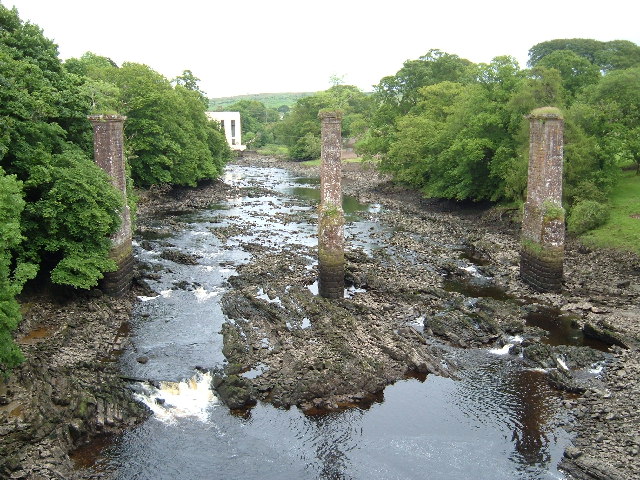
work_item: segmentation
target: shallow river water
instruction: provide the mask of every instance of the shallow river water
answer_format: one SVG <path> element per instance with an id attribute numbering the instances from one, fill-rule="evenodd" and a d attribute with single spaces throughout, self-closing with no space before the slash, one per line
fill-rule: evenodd
<path id="1" fill-rule="evenodd" d="M 453 351 L 449 354 L 473 366 L 462 371 L 460 379 L 454 380 L 431 375 L 420 379 L 407 379 L 390 386 L 367 408 L 358 408 L 317 416 L 306 416 L 298 408 L 280 409 L 260 403 L 243 416 L 232 415 L 210 390 L 207 370 L 223 365 L 221 326 L 225 320 L 219 302 L 237 266 L 252 259 L 242 246 L 255 241 L 277 250 L 291 244 L 314 245 L 316 230 L 313 202 L 319 197 L 315 180 L 297 178 L 281 169 L 229 166 L 224 181 L 252 193 L 196 213 L 170 216 L 185 226 L 170 234 L 137 239 L 136 256 L 142 262 L 158 268 L 160 279 L 149 282 L 159 296 L 141 298 L 131 321 L 131 345 L 120 358 L 124 376 L 150 380 L 133 385 L 139 399 L 149 405 L 155 413 L 142 424 L 118 437 L 102 451 L 93 469 L 113 471 L 118 479 L 387 479 L 487 479 L 496 480 L 565 478 L 555 467 L 570 437 L 558 425 L 561 397 L 548 386 L 541 372 L 523 369 L 519 361 L 500 350 Z M 352 198 L 345 199 L 347 241 L 368 251 L 382 247 L 389 230 L 379 221 L 380 205 L 362 205 Z M 162 258 L 159 253 L 167 248 L 199 256 L 197 265 L 181 265 Z M 250 232 L 220 238 L 213 233 L 220 228 L 229 229 L 240 222 L 251 224 Z M 167 219 L 157 218 L 158 229 Z"/>

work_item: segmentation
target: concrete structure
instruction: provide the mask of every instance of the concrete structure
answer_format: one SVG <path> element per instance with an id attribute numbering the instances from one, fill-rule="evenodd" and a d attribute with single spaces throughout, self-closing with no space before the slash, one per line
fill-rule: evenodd
<path id="1" fill-rule="evenodd" d="M 211 119 L 219 122 L 224 131 L 228 144 L 232 150 L 242 151 L 246 149 L 246 145 L 242 145 L 241 136 L 241 120 L 239 112 L 206 112 L 207 116 Z"/>
<path id="2" fill-rule="evenodd" d="M 341 114 L 337 112 L 321 112 L 319 115 L 322 125 L 321 178 L 320 190 L 321 198 L 319 213 L 318 253 L 319 257 L 319 293 L 322 297 L 335 299 L 344 297 L 344 215 L 342 207 L 341 168 Z"/>
<path id="3" fill-rule="evenodd" d="M 125 203 L 122 213 L 122 223 L 120 229 L 111 237 L 112 247 L 109 256 L 116 262 L 118 269 L 114 272 L 106 272 L 100 286 L 105 293 L 116 296 L 123 295 L 130 287 L 133 275 L 132 232 L 130 211 L 126 201 L 127 194 L 123 134 L 123 125 L 126 117 L 118 115 L 93 115 L 88 117 L 93 125 L 94 139 L 94 158 L 96 163 L 109 175 L 114 186 L 122 192 Z"/>
<path id="4" fill-rule="evenodd" d="M 524 208 L 520 273 L 523 280 L 539 291 L 558 291 L 562 288 L 565 229 L 564 209 L 562 205 L 563 149 L 563 119 L 558 108 L 544 107 L 533 111 L 528 117 L 530 121 L 530 143 L 527 198 Z"/>

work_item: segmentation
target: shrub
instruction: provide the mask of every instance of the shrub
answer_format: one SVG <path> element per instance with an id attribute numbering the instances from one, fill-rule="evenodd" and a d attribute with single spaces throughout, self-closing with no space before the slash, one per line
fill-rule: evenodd
<path id="1" fill-rule="evenodd" d="M 606 223 L 609 218 L 610 213 L 608 207 L 601 203 L 591 200 L 585 200 L 579 202 L 572 208 L 567 222 L 569 232 L 579 235 L 596 228 Z"/>
<path id="2" fill-rule="evenodd" d="M 308 133 L 298 140 L 293 147 L 289 147 L 289 154 L 292 159 L 297 160 L 311 160 L 320 158 L 321 154 L 321 139 L 311 133 Z"/>

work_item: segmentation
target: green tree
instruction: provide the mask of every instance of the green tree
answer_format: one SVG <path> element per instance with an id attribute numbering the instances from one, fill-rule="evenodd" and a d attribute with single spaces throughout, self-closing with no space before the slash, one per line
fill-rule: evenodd
<path id="1" fill-rule="evenodd" d="M 632 42 L 624 40 L 617 40 L 606 42 L 599 41 L 591 39 L 576 38 L 572 39 L 558 39 L 542 42 L 533 46 L 529 51 L 529 66 L 535 66 L 546 56 L 556 51 L 571 51 L 593 64 L 598 66 L 600 70 L 607 72 L 612 70 L 632 68 L 640 65 L 640 47 Z"/>
<path id="2" fill-rule="evenodd" d="M 381 167 L 394 174 L 395 178 L 421 189 L 427 196 L 460 199 L 485 200 L 519 199 L 526 184 L 525 136 L 523 135 L 524 117 L 530 107 L 540 101 L 538 97 L 545 89 L 537 88 L 538 79 L 520 70 L 516 61 L 510 57 L 496 57 L 491 63 L 472 66 L 468 71 L 473 72 L 475 80 L 462 83 L 445 81 L 419 89 L 416 103 L 407 114 L 396 119 L 394 131 L 390 134 L 388 152 L 383 154 Z"/>
<path id="3" fill-rule="evenodd" d="M 10 270 L 13 262 L 12 250 L 19 246 L 23 239 L 20 227 L 20 216 L 25 204 L 22 196 L 21 183 L 13 176 L 7 176 L 0 167 L 0 378 L 7 376 L 11 370 L 23 360 L 22 354 L 13 341 L 12 332 L 20 322 L 21 317 L 18 303 L 15 299 L 21 288 L 21 280 Z"/>
<path id="4" fill-rule="evenodd" d="M 540 67 L 553 68 L 559 71 L 564 89 L 567 91 L 569 98 L 573 99 L 583 89 L 588 86 L 597 84 L 601 76 L 599 67 L 571 50 L 555 50 L 542 58 L 535 66 Z"/>
<path id="5" fill-rule="evenodd" d="M 336 85 L 327 90 L 298 100 L 291 111 L 278 123 L 273 128 L 274 136 L 278 142 L 288 147 L 290 157 L 294 159 L 307 159 L 319 157 L 320 133 L 321 128 L 317 113 L 323 109 L 341 110 L 343 114 L 342 127 L 342 134 L 344 138 L 361 136 L 364 132 L 374 106 L 372 97 L 364 93 L 354 86 L 344 85 Z"/>
<path id="6" fill-rule="evenodd" d="M 398 113 L 406 114 L 417 101 L 419 87 L 436 84 L 444 81 L 448 81 L 464 83 L 470 78 L 468 69 L 473 63 L 456 55 L 449 54 L 436 49 L 432 49 L 416 60 L 408 60 L 404 62 L 403 66 L 395 75 L 385 77 L 374 87 L 377 100 L 383 103 L 398 109 Z"/>
<path id="7" fill-rule="evenodd" d="M 201 90 L 199 86 L 200 79 L 195 76 L 190 70 L 184 70 L 182 74 L 174 79 L 175 84 L 193 92 L 197 92 L 199 95 L 199 97 L 202 102 L 205 109 L 208 108 L 209 102 L 208 98 L 206 97 L 206 93 Z"/>
<path id="8" fill-rule="evenodd" d="M 106 237 L 118 227 L 118 211 L 123 201 L 105 176 L 86 153 L 92 152 L 91 129 L 86 117 L 90 110 L 90 102 L 80 92 L 77 76 L 66 72 L 58 58 L 56 46 L 44 37 L 38 27 L 20 22 L 16 12 L 0 6 L 0 77 L 4 85 L 0 92 L 0 124 L 2 128 L 0 139 L 0 164 L 9 175 L 15 175 L 22 183 L 26 204 L 22 210 L 20 223 L 23 235 L 30 240 L 12 249 L 13 261 L 31 274 L 35 274 L 36 266 L 45 267 L 54 282 L 85 288 L 96 284 L 103 272 L 114 267 L 108 259 L 109 242 Z"/>
<path id="9" fill-rule="evenodd" d="M 174 80 L 175 86 L 163 76 L 145 65 L 126 61 L 120 68 L 107 58 L 88 53 L 77 59 L 71 59 L 65 64 L 78 75 L 83 75 L 80 91 L 90 102 L 93 109 L 103 114 L 112 109 L 126 116 L 125 129 L 127 156 L 135 186 L 144 187 L 163 183 L 194 186 L 201 180 L 216 178 L 220 175 L 225 162 L 231 155 L 227 145 L 217 141 L 216 137 L 223 134 L 207 119 L 205 112 L 208 101 L 198 86 L 198 79 L 190 70 L 186 70 Z M 216 149 L 210 150 L 214 144 Z"/>
<path id="10" fill-rule="evenodd" d="M 105 271 L 115 270 L 116 264 L 107 257 L 112 243 L 108 236 L 116 231 L 120 224 L 120 212 L 125 202 L 119 191 L 112 187 L 106 173 L 89 160 L 80 149 L 70 144 L 62 153 L 53 155 L 41 154 L 40 163 L 24 185 L 26 198 L 31 199 L 24 208 L 23 223 L 26 232 L 36 233 L 21 248 L 23 258 L 31 260 L 47 258 L 47 264 L 54 260 L 51 276 L 52 282 L 82 288 L 95 287 Z"/>
<path id="11" fill-rule="evenodd" d="M 568 174 L 574 176 L 574 181 L 569 183 L 568 194 L 578 199 L 603 201 L 602 196 L 612 189 L 618 177 L 619 165 L 631 162 L 638 162 L 637 135 L 640 127 L 640 68 L 612 71 L 605 75 L 598 84 L 587 89 L 581 94 L 568 112 L 568 117 L 582 137 L 584 145 L 590 147 L 579 157 L 582 161 L 569 164 Z M 576 185 L 581 188 L 572 189 L 570 185 Z"/>
<path id="12" fill-rule="evenodd" d="M 425 86 L 434 85 L 446 81 L 465 84 L 473 81 L 476 73 L 475 67 L 471 62 L 456 55 L 446 53 L 436 49 L 432 49 L 418 59 L 405 61 L 402 68 L 394 75 L 382 78 L 378 84 L 374 86 L 373 100 L 378 107 L 369 115 L 368 128 L 356 145 L 356 151 L 366 156 L 383 155 L 387 153 L 390 147 L 392 138 L 395 133 L 398 118 L 409 113 L 420 100 L 420 89 Z"/>

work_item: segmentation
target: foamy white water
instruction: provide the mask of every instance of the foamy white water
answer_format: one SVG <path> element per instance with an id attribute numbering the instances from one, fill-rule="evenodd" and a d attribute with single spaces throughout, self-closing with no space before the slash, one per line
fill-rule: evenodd
<path id="1" fill-rule="evenodd" d="M 218 399 L 213 393 L 211 384 L 212 378 L 211 374 L 199 372 L 189 379 L 178 382 L 163 381 L 159 383 L 159 388 L 147 383 L 141 383 L 142 393 L 135 393 L 135 398 L 149 407 L 152 411 L 155 417 L 164 422 L 172 423 L 182 417 L 193 417 L 203 422 L 208 420 L 208 408 L 218 403 Z"/>
<path id="2" fill-rule="evenodd" d="M 562 358 L 558 357 L 557 356 L 556 360 L 559 366 L 566 371 L 569 371 L 569 369 L 565 362 Z"/>
<path id="3" fill-rule="evenodd" d="M 507 355 L 511 347 L 522 342 L 523 340 L 522 336 L 517 335 L 509 338 L 507 343 L 503 347 L 499 348 L 490 349 L 489 352 L 496 355 Z"/>
<path id="4" fill-rule="evenodd" d="M 137 297 L 140 301 L 145 302 L 156 299 L 159 296 L 139 296 Z"/>
<path id="5" fill-rule="evenodd" d="M 219 291 L 214 290 L 212 291 L 208 291 L 202 287 L 197 287 L 193 292 L 198 302 L 203 302 L 209 299 L 218 295 Z"/>

